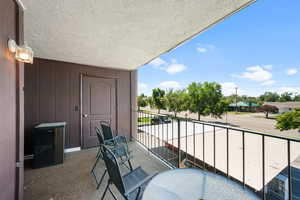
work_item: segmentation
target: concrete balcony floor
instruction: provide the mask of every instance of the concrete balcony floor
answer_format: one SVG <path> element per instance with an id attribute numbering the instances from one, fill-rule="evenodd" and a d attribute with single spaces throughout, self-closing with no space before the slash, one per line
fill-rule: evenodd
<path id="1" fill-rule="evenodd" d="M 96 159 L 97 148 L 93 148 L 66 154 L 64 163 L 59 165 L 37 169 L 25 168 L 24 193 L 24 199 L 27 200 L 93 200 L 100 199 L 106 185 L 109 176 L 105 177 L 103 182 L 98 191 L 96 188 L 96 184 L 94 179 L 90 172 L 91 169 Z M 170 169 L 157 159 L 151 156 L 135 142 L 130 142 L 129 147 L 133 154 L 133 158 L 132 163 L 134 168 L 141 165 L 149 174 Z M 96 171 L 97 176 L 101 176 L 104 171 L 104 162 L 101 160 L 98 164 Z M 114 186 L 111 187 L 118 198 L 120 195 Z M 113 198 L 108 192 L 105 199 L 109 200 Z"/>

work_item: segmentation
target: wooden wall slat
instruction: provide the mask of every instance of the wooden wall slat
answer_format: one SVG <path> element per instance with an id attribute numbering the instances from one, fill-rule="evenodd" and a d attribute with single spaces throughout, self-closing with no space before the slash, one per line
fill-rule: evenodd
<path id="1" fill-rule="evenodd" d="M 57 66 L 53 66 L 55 75 L 54 86 L 55 84 L 55 121 L 64 121 L 68 123 L 66 124 L 70 124 L 70 117 L 69 117 L 73 106 L 70 103 L 71 90 L 70 89 L 70 74 L 66 67 L 62 67 L 58 64 Z M 70 138 L 68 133 L 70 132 L 70 126 L 67 126 L 66 131 L 67 131 L 66 140 L 66 146 L 70 146 Z"/>
<path id="2" fill-rule="evenodd" d="M 26 154 L 31 154 L 31 136 L 32 128 L 37 124 L 42 122 L 59 121 L 66 121 L 68 124 L 67 128 L 68 132 L 66 140 L 66 147 L 68 148 L 81 146 L 80 125 L 80 110 L 75 110 L 75 106 L 80 107 L 80 74 L 99 77 L 117 79 L 117 105 L 117 127 L 120 135 L 124 135 L 130 138 L 132 124 L 131 105 L 132 99 L 131 94 L 137 94 L 131 92 L 131 84 L 132 84 L 130 76 L 131 71 L 109 69 L 83 65 L 64 62 L 41 59 L 35 59 L 33 65 L 25 65 L 25 86 L 26 90 L 25 95 L 25 113 L 27 113 L 25 117 L 25 124 L 26 128 L 25 135 L 25 150 Z M 36 113 L 31 116 L 29 113 Z M 38 99 L 38 102 L 37 102 L 33 99 Z"/>
<path id="3" fill-rule="evenodd" d="M 55 75 L 54 70 L 52 66 L 52 63 L 48 61 L 44 62 L 40 62 L 39 65 L 38 71 L 39 71 L 38 75 L 39 79 L 38 86 L 39 97 L 38 95 L 39 102 L 39 106 L 38 110 L 39 116 L 38 122 L 51 122 L 55 121 L 55 83 L 54 79 Z"/>

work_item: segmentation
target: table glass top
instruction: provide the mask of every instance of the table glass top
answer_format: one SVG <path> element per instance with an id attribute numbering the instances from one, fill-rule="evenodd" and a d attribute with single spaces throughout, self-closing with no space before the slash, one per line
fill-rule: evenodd
<path id="1" fill-rule="evenodd" d="M 228 179 L 222 176 L 218 175 L 205 171 L 197 169 L 176 169 L 163 172 L 154 177 L 147 186 L 143 195 L 143 200 L 256 200 L 260 199 L 251 191 L 244 188 L 239 184 Z"/>

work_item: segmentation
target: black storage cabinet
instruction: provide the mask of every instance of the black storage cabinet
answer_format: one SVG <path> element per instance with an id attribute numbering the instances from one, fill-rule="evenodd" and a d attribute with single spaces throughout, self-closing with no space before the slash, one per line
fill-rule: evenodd
<path id="1" fill-rule="evenodd" d="M 64 157 L 65 136 L 66 132 L 66 122 L 57 122 L 55 123 L 43 123 L 38 125 L 34 128 L 33 135 L 33 150 L 34 156 L 32 168 L 39 168 L 59 164 L 63 163 Z"/>

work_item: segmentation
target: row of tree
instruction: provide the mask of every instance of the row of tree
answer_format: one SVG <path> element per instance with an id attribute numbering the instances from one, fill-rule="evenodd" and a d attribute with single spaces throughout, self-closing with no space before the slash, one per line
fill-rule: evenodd
<path id="1" fill-rule="evenodd" d="M 291 93 L 287 92 L 280 94 L 279 94 L 275 92 L 265 92 L 265 93 L 257 97 L 253 97 L 245 95 L 241 95 L 243 96 L 233 94 L 229 96 L 225 97 L 227 98 L 229 102 L 241 101 L 259 104 L 263 104 L 266 102 L 281 102 L 296 101 L 300 101 L 300 95 L 298 94 Z"/>
<path id="2" fill-rule="evenodd" d="M 152 108 L 158 109 L 159 114 L 161 109 L 166 109 L 170 112 L 173 112 L 175 116 L 180 112 L 188 110 L 193 113 L 198 113 L 198 120 L 200 120 L 200 115 L 204 116 L 211 115 L 220 118 L 227 110 L 230 103 L 237 101 L 243 101 L 261 104 L 264 102 L 289 101 L 300 101 L 300 96 L 289 93 L 284 93 L 280 95 L 276 93 L 267 92 L 258 97 L 238 96 L 231 95 L 225 98 L 222 94 L 221 85 L 215 82 L 206 82 L 202 83 L 192 82 L 186 89 L 178 90 L 173 90 L 171 89 L 166 91 L 159 88 L 152 89 L 152 96 L 147 97 L 143 94 L 137 97 L 139 111 L 141 107 L 145 107 L 148 105 Z M 284 113 L 278 116 L 276 128 L 282 130 L 294 129 L 298 128 L 300 133 L 300 107 L 296 111 Z M 259 111 L 265 112 L 267 118 L 269 112 L 277 112 L 278 108 L 271 105 L 263 105 L 258 108 Z"/>
<path id="3" fill-rule="evenodd" d="M 262 102 L 281 102 L 296 101 L 300 101 L 300 94 L 296 94 L 289 92 L 285 92 L 281 94 L 279 94 L 275 92 L 265 92 L 264 94 L 258 97 L 258 100 Z"/>
<path id="4" fill-rule="evenodd" d="M 227 110 L 228 106 L 230 103 L 222 94 L 221 85 L 215 82 L 207 82 L 201 83 L 193 82 L 185 89 L 179 90 L 175 90 L 171 89 L 166 91 L 159 88 L 152 89 L 152 96 L 147 97 L 142 93 L 138 98 L 138 108 L 147 106 L 148 105 L 152 108 L 158 109 L 159 114 L 161 109 L 166 109 L 170 112 L 173 112 L 175 116 L 180 112 L 189 110 L 188 111 L 198 114 L 198 118 L 200 121 L 200 115 L 205 116 L 210 115 L 217 118 L 218 117 L 220 118 Z"/>

